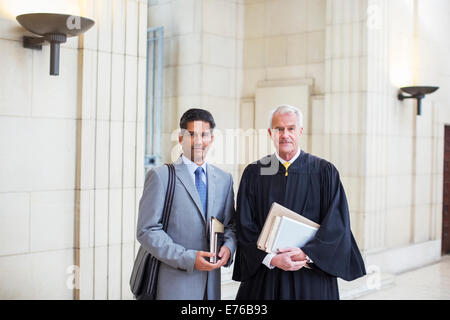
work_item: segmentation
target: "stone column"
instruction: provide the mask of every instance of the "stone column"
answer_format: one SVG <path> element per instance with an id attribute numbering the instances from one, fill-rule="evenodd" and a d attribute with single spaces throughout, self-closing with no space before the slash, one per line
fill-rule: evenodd
<path id="1" fill-rule="evenodd" d="M 372 215 L 368 216 L 368 205 L 372 206 L 369 210 L 374 210 L 375 202 L 367 203 L 367 182 L 366 171 L 368 159 L 366 153 L 367 147 L 367 138 L 368 80 L 368 61 L 366 16 L 367 10 L 367 1 L 327 1 L 326 12 L 325 82 L 324 103 L 313 110 L 313 125 L 322 128 L 322 139 L 315 138 L 312 142 L 312 148 L 316 153 L 335 164 L 339 171 L 348 198 L 352 227 L 356 240 L 362 249 L 373 246 L 370 233 L 367 229 L 367 222 L 371 220 L 371 230 L 378 230 L 379 222 Z"/>
<path id="2" fill-rule="evenodd" d="M 81 5 L 81 14 L 93 18 L 96 22 L 95 27 L 80 38 L 78 87 L 79 93 L 77 140 L 76 226 L 75 263 L 79 268 L 80 278 L 75 295 L 75 299 L 121 299 L 132 298 L 129 288 L 129 279 L 137 247 L 135 240 L 135 230 L 138 202 L 142 193 L 144 174 L 143 160 L 145 120 L 145 112 L 147 1 L 129 0 L 82 0 Z"/>

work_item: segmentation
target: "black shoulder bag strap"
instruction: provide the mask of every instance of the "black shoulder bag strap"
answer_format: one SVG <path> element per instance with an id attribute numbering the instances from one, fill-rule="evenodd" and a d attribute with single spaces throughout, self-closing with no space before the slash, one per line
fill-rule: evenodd
<path id="1" fill-rule="evenodd" d="M 132 291 L 139 300 L 154 300 L 156 296 L 158 273 L 161 262 L 141 247 L 140 247 L 139 251 L 137 260 L 142 267 L 136 267 L 137 263 L 135 261 L 135 266 L 133 269 L 131 284 Z M 176 177 L 175 168 L 173 164 L 167 164 L 169 173 L 168 176 L 168 181 L 161 221 L 164 230 L 166 233 L 168 226 L 169 218 L 172 206 L 175 191 Z M 140 253 L 142 254 L 142 258 L 140 258 Z M 135 270 L 141 270 L 140 272 Z"/>
<path id="2" fill-rule="evenodd" d="M 173 164 L 166 164 L 168 167 L 169 172 L 168 179 L 168 184 L 165 198 L 164 209 L 162 219 L 163 229 L 166 233 L 167 230 L 169 218 L 173 202 L 175 187 L 176 179 L 175 168 Z"/>
<path id="3" fill-rule="evenodd" d="M 167 189 L 165 199 L 163 212 L 162 217 L 162 221 L 163 229 L 166 233 L 168 226 L 169 218 L 172 206 L 174 194 L 175 186 L 175 169 L 173 164 L 167 164 L 169 172 Z M 154 300 L 156 296 L 157 281 L 158 273 L 160 265 L 160 261 L 153 256 L 151 256 L 150 268 L 149 273 L 149 280 L 147 283 L 148 287 L 144 289 L 146 290 L 146 295 L 152 297 Z"/>

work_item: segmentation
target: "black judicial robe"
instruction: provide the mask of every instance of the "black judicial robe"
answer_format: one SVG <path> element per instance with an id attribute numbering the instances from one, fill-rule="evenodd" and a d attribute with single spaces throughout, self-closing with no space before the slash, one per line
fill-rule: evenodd
<path id="1" fill-rule="evenodd" d="M 242 176 L 237 197 L 236 220 L 238 243 L 232 280 L 241 281 L 236 300 L 261 299 L 339 299 L 337 276 L 349 282 L 366 274 L 364 263 L 357 245 L 351 232 L 347 200 L 337 169 L 329 162 L 302 151 L 288 169 L 288 176 L 285 176 L 286 170 L 274 154 L 247 166 Z M 312 269 L 302 268 L 297 271 L 284 271 L 278 268 L 270 269 L 262 263 L 267 253 L 258 249 L 256 243 L 270 208 L 274 201 L 296 212 L 321 225 L 315 237 L 301 249 L 313 260 Z M 261 175 L 261 169 L 269 167 L 268 163 L 270 159 L 279 163 L 278 171 L 272 175 Z"/>

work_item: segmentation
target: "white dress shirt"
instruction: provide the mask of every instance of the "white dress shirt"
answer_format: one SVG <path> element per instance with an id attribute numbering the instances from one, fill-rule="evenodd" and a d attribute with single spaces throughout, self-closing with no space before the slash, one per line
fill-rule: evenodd
<path id="1" fill-rule="evenodd" d="M 279 161 L 283 164 L 286 162 L 289 162 L 291 164 L 298 158 L 301 152 L 301 151 L 300 147 L 297 152 L 291 160 L 289 160 L 289 161 L 282 158 L 281 158 L 277 152 L 275 152 L 275 154 Z"/>

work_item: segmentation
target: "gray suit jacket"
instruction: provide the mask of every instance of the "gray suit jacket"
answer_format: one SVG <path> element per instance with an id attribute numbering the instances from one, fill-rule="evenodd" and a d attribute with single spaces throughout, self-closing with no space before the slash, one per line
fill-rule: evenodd
<path id="1" fill-rule="evenodd" d="M 157 290 L 157 300 L 174 300 L 178 299 L 193 300 L 202 300 L 206 292 L 209 300 L 221 299 L 220 292 L 221 274 L 219 268 L 209 272 L 195 270 L 194 265 L 197 251 L 209 251 L 209 243 L 207 227 L 200 198 L 194 183 L 185 165 L 180 157 L 174 164 L 177 177 L 173 204 L 166 233 L 162 229 L 161 219 L 168 180 L 168 166 L 160 166 L 149 171 L 146 177 L 143 194 L 140 202 L 137 229 L 137 239 L 145 249 L 162 262 L 159 270 Z M 224 243 L 231 251 L 231 256 L 226 266 L 231 265 L 236 246 L 236 239 L 233 220 L 234 212 L 234 199 L 233 184 L 231 175 L 212 165 L 207 164 L 207 218 L 213 216 L 220 220 L 225 226 Z"/>

